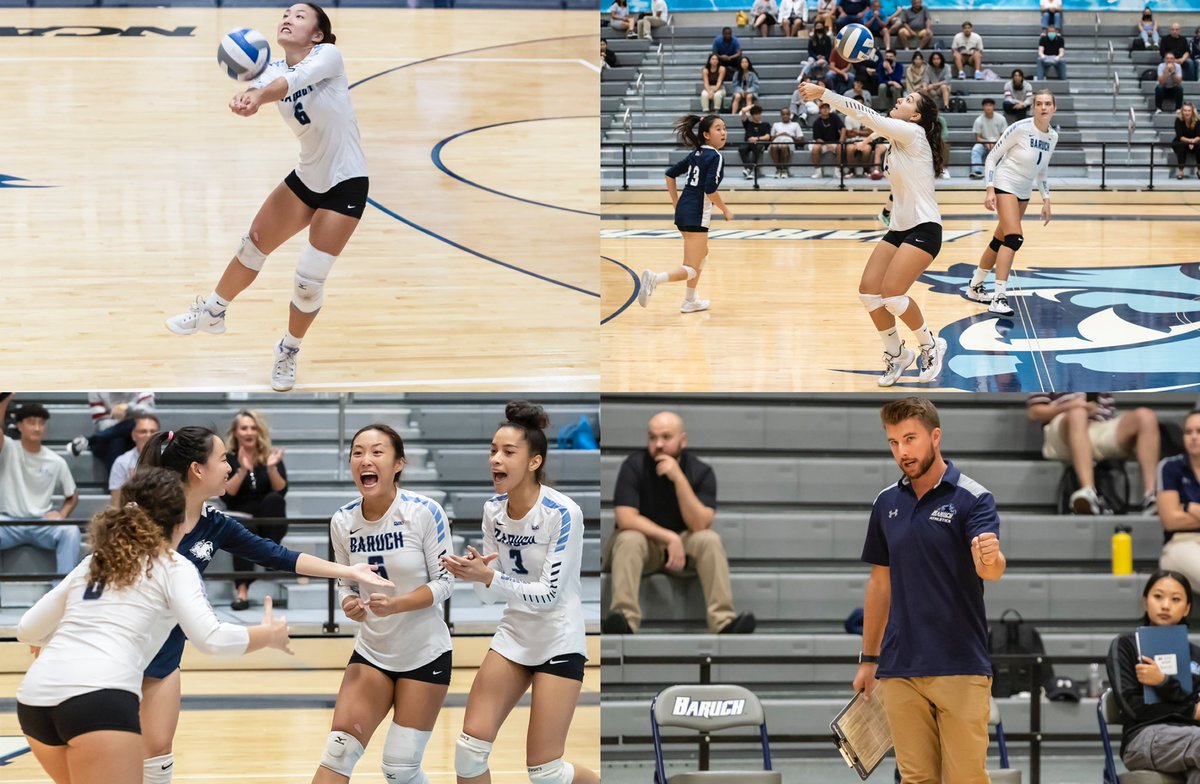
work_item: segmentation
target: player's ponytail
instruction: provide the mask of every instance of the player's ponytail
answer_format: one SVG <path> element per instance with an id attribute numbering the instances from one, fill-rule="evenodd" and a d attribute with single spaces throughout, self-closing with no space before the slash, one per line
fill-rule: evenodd
<path id="1" fill-rule="evenodd" d="M 711 114 L 704 117 L 696 115 L 689 115 L 679 118 L 674 127 L 676 137 L 682 145 L 691 147 L 696 150 L 700 149 L 704 143 L 704 135 L 708 133 L 713 123 L 720 118 L 720 114 Z"/>
<path id="2" fill-rule="evenodd" d="M 918 100 L 919 126 L 923 128 L 932 153 L 934 177 L 939 177 L 945 166 L 943 150 L 937 104 L 930 93 L 922 92 Z"/>
<path id="3" fill-rule="evenodd" d="M 549 418 L 542 407 L 528 401 L 519 400 L 508 402 L 505 411 L 506 421 L 501 427 L 509 427 L 521 431 L 529 448 L 531 458 L 536 455 L 543 459 L 535 471 L 535 479 L 539 484 L 543 484 L 548 446 L 547 438 L 544 430 L 549 424 Z"/>
<path id="4" fill-rule="evenodd" d="M 150 575 L 154 558 L 163 551 L 177 525 L 183 522 L 185 509 L 185 494 L 179 475 L 160 467 L 137 470 L 121 489 L 119 507 L 105 509 L 94 516 L 89 527 L 89 538 L 93 549 L 89 575 L 89 582 L 116 589 L 130 586 L 144 573 Z"/>
<path id="5" fill-rule="evenodd" d="M 331 20 L 323 8 L 315 2 L 305 2 L 304 4 L 312 8 L 315 13 L 317 20 L 317 25 L 322 34 L 322 39 L 319 43 L 336 44 L 336 36 L 332 33 Z"/>
<path id="6" fill-rule="evenodd" d="M 187 481 L 190 468 L 193 463 L 205 464 L 213 452 L 213 437 L 217 435 L 214 431 L 208 428 L 196 426 L 189 426 L 173 431 L 161 431 L 153 436 L 143 448 L 138 461 L 138 470 L 149 467 L 161 467 L 175 472 L 183 481 Z"/>

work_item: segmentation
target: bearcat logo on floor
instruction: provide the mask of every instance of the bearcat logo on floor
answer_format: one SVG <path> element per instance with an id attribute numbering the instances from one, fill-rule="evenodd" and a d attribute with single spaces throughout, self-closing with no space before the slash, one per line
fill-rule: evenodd
<path id="1" fill-rule="evenodd" d="M 195 26 L 182 26 L 169 30 L 152 26 L 134 26 L 126 28 L 86 25 L 70 25 L 68 26 L 54 26 L 37 28 L 11 27 L 0 26 L 0 37 L 94 37 L 101 36 L 144 37 L 148 34 L 170 37 L 194 37 Z"/>
<path id="2" fill-rule="evenodd" d="M 673 707 L 672 716 L 690 716 L 706 718 L 724 716 L 736 716 L 744 714 L 745 700 L 694 700 L 689 697 L 677 697 Z"/>

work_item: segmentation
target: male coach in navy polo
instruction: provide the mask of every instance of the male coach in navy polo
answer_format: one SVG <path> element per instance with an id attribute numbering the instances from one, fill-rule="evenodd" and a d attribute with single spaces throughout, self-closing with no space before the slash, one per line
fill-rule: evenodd
<path id="1" fill-rule="evenodd" d="M 1000 579 L 1007 565 L 999 545 L 999 521 L 993 496 L 982 485 L 961 473 L 940 454 L 941 429 L 937 409 L 926 399 L 908 396 L 883 406 L 881 417 L 894 458 L 904 477 L 878 494 L 873 506 L 861 559 L 873 565 L 866 591 L 863 646 L 853 688 L 871 693 L 877 686 L 882 692 L 903 784 L 989 784 L 986 766 L 991 677 L 982 581 Z"/>

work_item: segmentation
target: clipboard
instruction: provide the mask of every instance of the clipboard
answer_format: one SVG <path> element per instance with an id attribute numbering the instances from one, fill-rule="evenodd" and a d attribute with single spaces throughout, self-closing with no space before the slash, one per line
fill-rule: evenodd
<path id="1" fill-rule="evenodd" d="M 848 765 L 865 781 L 893 747 L 890 729 L 883 705 L 882 690 L 877 688 L 870 700 L 862 698 L 863 692 L 857 692 L 830 724 L 838 750 Z"/>

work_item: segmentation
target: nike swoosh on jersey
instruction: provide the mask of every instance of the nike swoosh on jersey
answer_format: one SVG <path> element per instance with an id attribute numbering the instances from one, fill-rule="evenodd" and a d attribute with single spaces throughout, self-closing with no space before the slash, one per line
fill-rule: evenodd
<path id="1" fill-rule="evenodd" d="M 353 529 L 350 531 L 350 535 L 352 535 L 356 534 L 360 531 L 362 530 L 361 526 L 359 529 Z"/>

